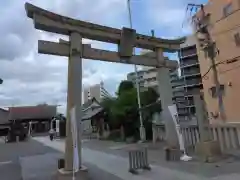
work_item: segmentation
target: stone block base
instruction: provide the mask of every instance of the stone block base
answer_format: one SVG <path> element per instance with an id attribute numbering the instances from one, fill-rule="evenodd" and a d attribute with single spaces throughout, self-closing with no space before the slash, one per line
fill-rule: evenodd
<path id="1" fill-rule="evenodd" d="M 66 171 L 63 169 L 59 169 L 57 173 L 57 180 L 72 180 L 73 178 L 73 172 L 71 171 Z M 86 180 L 90 179 L 88 177 L 88 171 L 86 167 L 82 166 L 80 170 L 74 174 L 75 176 L 75 180 Z"/>
<path id="2" fill-rule="evenodd" d="M 215 141 L 206 141 L 204 142 L 200 142 L 196 144 L 196 148 L 195 151 L 198 156 L 205 162 L 210 162 L 208 163 L 215 162 L 220 157 L 222 153 L 221 152 L 220 145 L 219 147 L 219 142 Z"/>
<path id="3" fill-rule="evenodd" d="M 165 150 L 165 155 L 166 161 L 179 161 L 180 160 L 181 152 L 179 149 L 175 149 L 166 147 Z"/>

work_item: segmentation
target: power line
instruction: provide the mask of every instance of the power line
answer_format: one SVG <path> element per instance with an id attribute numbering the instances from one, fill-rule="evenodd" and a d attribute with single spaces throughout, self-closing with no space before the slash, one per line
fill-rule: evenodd
<path id="1" fill-rule="evenodd" d="M 230 71 L 240 68 L 240 65 L 236 66 L 230 69 L 223 71 L 222 71 L 218 74 L 224 74 Z"/>
<path id="2" fill-rule="evenodd" d="M 201 7 L 201 5 L 195 4 L 188 4 L 186 8 L 185 17 L 184 19 L 186 19 L 187 12 L 191 6 L 190 13 L 190 17 L 191 15 L 191 14 L 193 11 L 194 9 L 196 14 L 197 10 Z M 225 33 L 236 29 L 240 27 L 240 24 L 237 24 L 237 25 L 229 29 L 221 31 L 216 33 L 212 33 L 211 35 L 215 36 L 220 35 Z M 210 22 L 208 26 L 212 26 L 215 25 L 223 20 L 227 19 L 226 18 L 226 17 L 222 18 L 221 18 L 211 23 Z M 240 8 L 234 11 L 230 14 L 227 17 L 228 17 L 234 14 L 240 10 Z M 183 21 L 182 26 L 183 28 L 184 23 Z M 195 5 L 195 10 L 194 8 Z"/>
<path id="3" fill-rule="evenodd" d="M 217 63 L 215 65 L 210 66 L 206 73 L 201 77 L 202 79 L 206 78 L 207 75 L 213 67 L 214 66 L 216 67 L 221 64 L 225 63 L 225 61 Z"/>
<path id="4" fill-rule="evenodd" d="M 240 56 L 236 56 L 236 57 L 229 59 L 221 61 L 215 64 L 216 67 L 221 64 L 226 64 L 224 63 L 229 64 L 230 64 L 240 60 L 240 59 L 236 59 L 240 57 Z M 206 73 L 202 76 L 202 79 L 204 79 L 213 67 L 214 66 L 210 66 Z M 236 61 L 231 61 L 234 60 Z"/>

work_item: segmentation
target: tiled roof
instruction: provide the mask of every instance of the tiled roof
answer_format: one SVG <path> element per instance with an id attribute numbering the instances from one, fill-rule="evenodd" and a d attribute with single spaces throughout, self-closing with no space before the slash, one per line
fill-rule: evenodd
<path id="1" fill-rule="evenodd" d="M 103 108 L 101 107 L 94 107 L 96 108 L 92 108 L 88 110 L 88 111 L 83 114 L 82 121 L 90 119 L 99 113 L 103 111 Z"/>
<path id="2" fill-rule="evenodd" d="M 91 99 L 90 99 L 85 103 L 82 105 L 82 110 L 84 110 L 88 108 L 93 102 L 95 102 L 100 105 L 100 103 L 95 99 L 97 98 L 93 98 Z"/>
<path id="3" fill-rule="evenodd" d="M 30 119 L 49 119 L 53 117 L 54 116 L 56 116 L 57 110 L 56 106 L 44 105 L 40 105 L 38 106 L 30 106 L 14 107 L 10 107 L 9 110 L 9 120 L 13 120 Z"/>
<path id="4" fill-rule="evenodd" d="M 101 107 L 100 103 L 94 98 L 91 99 L 82 105 L 83 114 L 82 121 L 90 119 L 94 116 L 101 112 L 102 110 L 103 112 L 103 107 Z M 96 105 L 92 105 L 95 101 Z"/>

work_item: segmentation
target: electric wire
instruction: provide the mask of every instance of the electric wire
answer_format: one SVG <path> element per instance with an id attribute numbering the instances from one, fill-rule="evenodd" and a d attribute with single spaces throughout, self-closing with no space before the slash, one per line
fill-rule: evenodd
<path id="1" fill-rule="evenodd" d="M 215 66 L 217 66 L 221 64 L 226 64 L 224 63 L 229 64 L 234 63 L 240 60 L 240 59 L 237 59 L 238 58 L 240 57 L 240 56 L 236 56 L 236 57 L 229 59 L 221 61 L 215 64 Z M 204 72 L 204 75 L 200 78 L 205 79 L 206 78 L 208 73 L 210 72 L 213 67 L 214 66 L 210 66 L 208 70 L 207 70 L 205 74 Z M 236 61 L 228 63 L 229 61 L 234 60 L 235 60 L 235 59 L 237 60 Z"/>

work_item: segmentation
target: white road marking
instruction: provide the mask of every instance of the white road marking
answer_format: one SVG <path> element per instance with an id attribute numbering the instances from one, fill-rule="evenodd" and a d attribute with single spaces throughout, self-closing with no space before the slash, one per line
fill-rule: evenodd
<path id="1" fill-rule="evenodd" d="M 6 161 L 4 162 L 0 162 L 0 166 L 3 165 L 14 163 L 11 161 Z"/>

